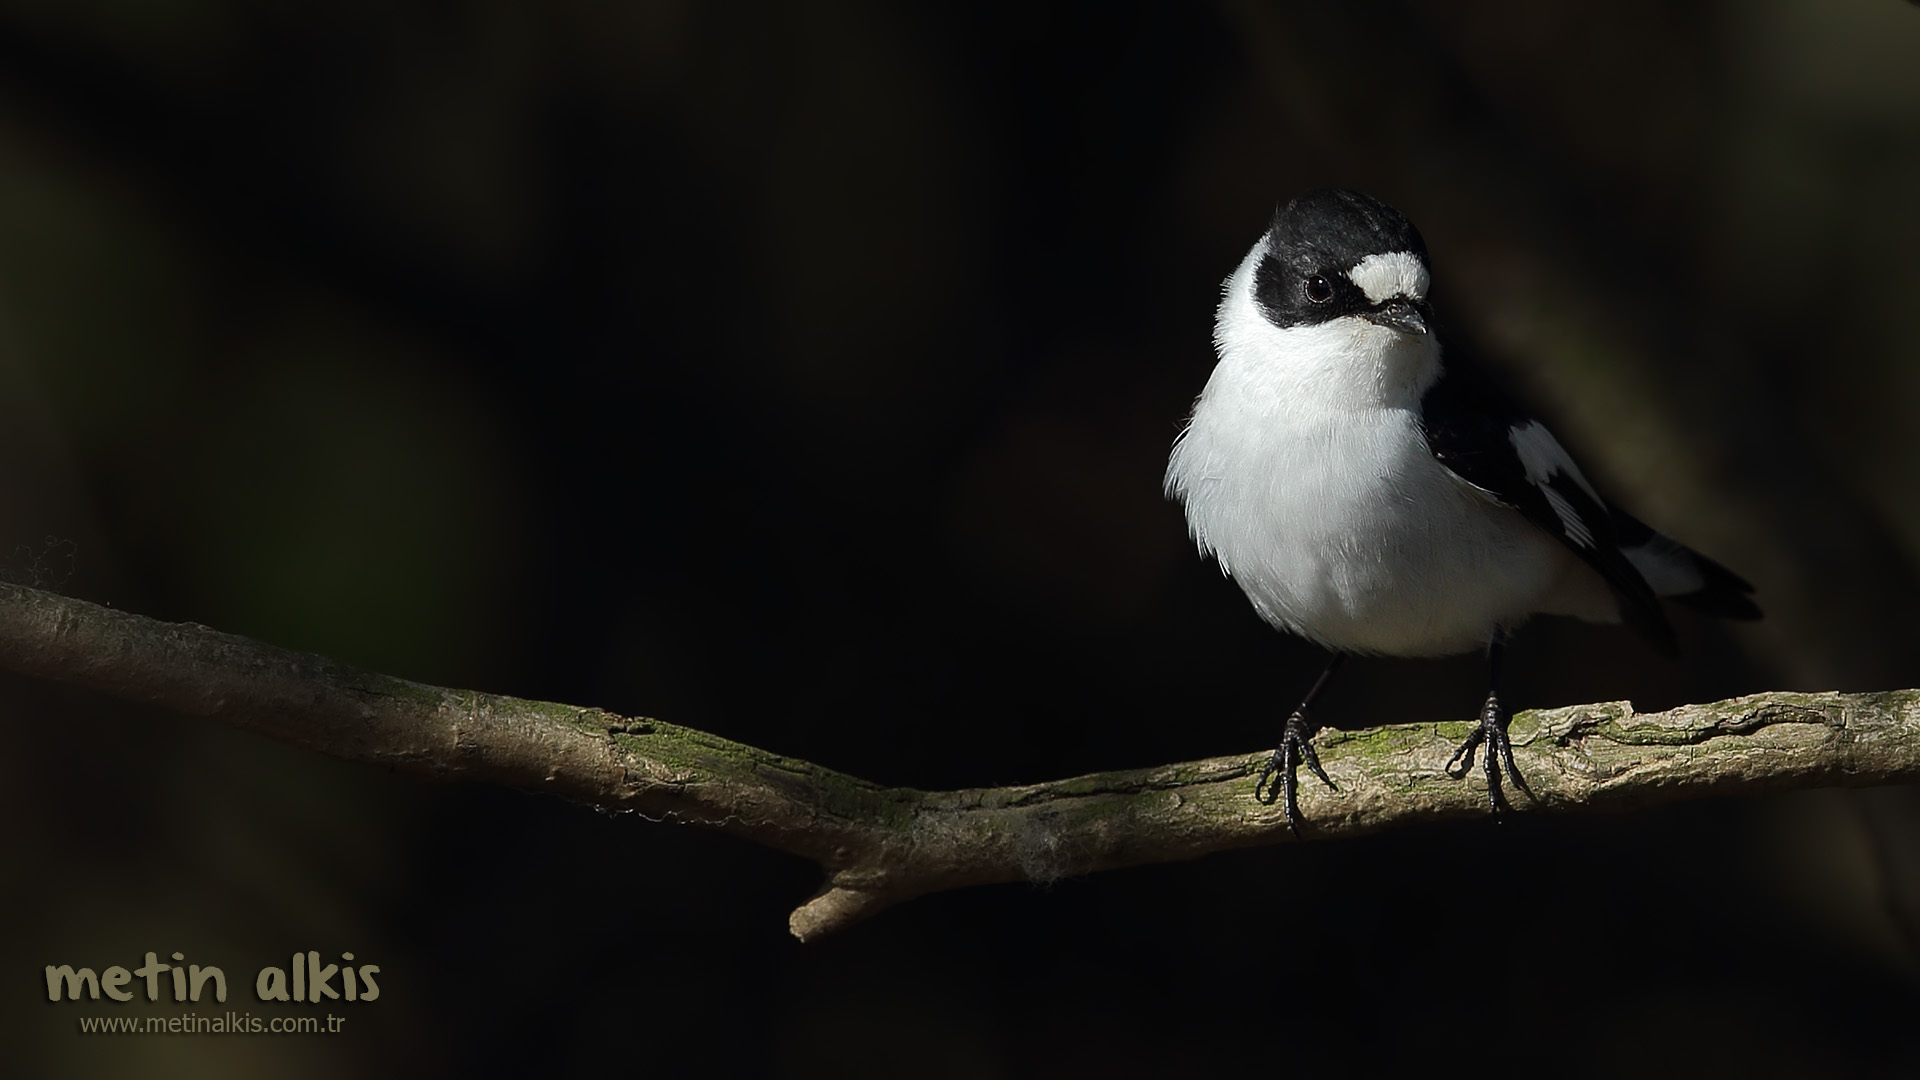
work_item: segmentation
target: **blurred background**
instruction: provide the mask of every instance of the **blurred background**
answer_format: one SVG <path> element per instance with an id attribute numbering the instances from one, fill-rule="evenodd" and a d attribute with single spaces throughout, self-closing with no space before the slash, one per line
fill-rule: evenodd
<path id="1" fill-rule="evenodd" d="M 1517 639 L 1510 696 L 1521 707 L 1629 698 L 1646 710 L 1762 690 L 1920 687 L 1920 336 L 1920 8 L 1893 0 L 1557 3 L 755 5 L 8 0 L 0 5 L 0 574 L 120 608 L 214 626 L 413 679 L 662 717 L 888 783 L 938 788 L 1022 782 L 1264 748 L 1324 658 L 1268 629 L 1191 544 L 1159 485 L 1168 447 L 1207 376 L 1216 291 L 1280 202 L 1312 185 L 1360 186 L 1408 212 L 1433 251 L 1439 305 L 1626 507 L 1750 577 L 1769 618 L 1737 627 L 1673 612 L 1688 657 L 1669 664 L 1620 631 L 1541 620 Z M 1634 815 L 1475 823 L 920 899 L 816 946 L 788 939 L 785 916 L 819 884 L 813 866 L 729 839 L 486 786 L 441 786 L 309 755 L 241 732 L 1 677 L 0 854 L 7 866 L 0 1041 L 22 1075 L 279 1076 L 616 1073 L 868 1077 L 1169 1076 L 1458 1065 L 1550 1075 L 1920 1073 L 1920 795 L 1895 789 L 1723 800 Z M 174 1005 L 48 1005 L 42 965 L 135 966 L 149 949 L 223 967 L 254 1014 L 249 973 L 303 949 L 380 964 L 382 993 L 333 1037 L 81 1037 L 79 1015 L 173 1015 Z M 1484 689 L 1478 659 L 1350 665 L 1320 715 L 1340 727 L 1470 715 Z"/>

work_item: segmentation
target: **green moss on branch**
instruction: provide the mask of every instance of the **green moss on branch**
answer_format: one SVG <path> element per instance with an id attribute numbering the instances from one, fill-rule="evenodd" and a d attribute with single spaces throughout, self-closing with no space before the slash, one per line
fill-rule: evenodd
<path id="1" fill-rule="evenodd" d="M 1252 777 L 1266 755 L 1243 755 L 1081 776 L 1043 784 L 937 792 L 890 788 L 690 728 L 588 708 L 423 685 L 191 625 L 169 624 L 20 586 L 0 584 L 0 664 L 22 673 L 243 727 L 318 752 L 436 778 L 501 783 L 723 831 L 818 862 L 827 875 L 826 888 L 792 915 L 792 932 L 809 939 L 917 895 L 973 884 L 1053 878 L 1292 840 L 1276 809 L 1254 800 Z M 1920 690 L 1864 694 L 1774 693 L 1641 715 L 1623 701 L 1523 713 L 1512 723 L 1516 757 L 1547 812 L 1641 807 L 1719 792 L 1920 781 Z M 1304 785 L 1300 801 L 1311 839 L 1356 835 L 1405 823 L 1478 816 L 1485 798 L 1476 778 L 1456 782 L 1443 769 L 1469 724 L 1428 722 L 1322 735 L 1319 757 L 1339 788 Z"/>

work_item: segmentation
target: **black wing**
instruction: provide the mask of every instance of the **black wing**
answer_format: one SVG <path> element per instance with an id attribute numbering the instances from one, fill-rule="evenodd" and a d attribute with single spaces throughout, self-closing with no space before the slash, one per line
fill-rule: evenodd
<path id="1" fill-rule="evenodd" d="M 1678 655 L 1677 641 L 1650 585 L 1623 553 L 1610 509 L 1547 429 L 1510 399 L 1448 341 L 1443 356 L 1444 371 L 1422 399 L 1422 427 L 1432 453 L 1454 474 L 1556 538 L 1596 570 L 1619 597 L 1623 621 L 1665 656 Z"/>

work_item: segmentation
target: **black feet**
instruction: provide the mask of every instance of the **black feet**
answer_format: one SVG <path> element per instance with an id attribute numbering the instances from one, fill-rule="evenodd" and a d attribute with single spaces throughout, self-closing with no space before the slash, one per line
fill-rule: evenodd
<path id="1" fill-rule="evenodd" d="M 1501 773 L 1503 767 L 1507 778 L 1531 801 L 1537 801 L 1516 767 L 1507 730 L 1509 716 L 1499 703 L 1497 693 L 1490 693 L 1480 714 L 1479 725 L 1457 750 L 1446 766 L 1446 773 L 1455 779 L 1462 779 L 1473 766 L 1476 752 L 1483 742 L 1486 746 L 1485 769 L 1490 811 L 1496 815 L 1512 809 L 1503 795 Z"/>
<path id="2" fill-rule="evenodd" d="M 1307 711 L 1303 708 L 1294 712 L 1286 721 L 1279 745 L 1261 771 L 1256 784 L 1255 798 L 1268 805 L 1283 797 L 1286 822 L 1289 830 L 1298 838 L 1297 769 L 1303 761 L 1316 776 L 1331 789 L 1337 789 L 1319 762 L 1311 740 L 1318 728 L 1307 721 Z"/>

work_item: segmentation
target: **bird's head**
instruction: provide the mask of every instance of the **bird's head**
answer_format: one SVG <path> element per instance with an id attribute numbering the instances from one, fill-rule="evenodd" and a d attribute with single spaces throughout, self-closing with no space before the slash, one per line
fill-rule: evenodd
<path id="1" fill-rule="evenodd" d="M 1430 280 L 1425 242 L 1404 214 L 1367 195 L 1349 190 L 1321 189 L 1302 194 L 1277 212 L 1265 239 L 1265 251 L 1251 282 L 1253 296 L 1262 318 L 1278 328 L 1320 326 L 1344 319 L 1386 328 L 1400 334 L 1424 337 L 1430 332 L 1431 310 L 1426 299 Z"/>

